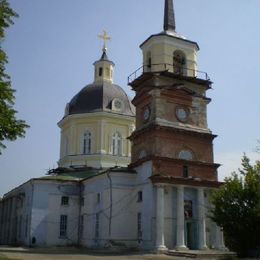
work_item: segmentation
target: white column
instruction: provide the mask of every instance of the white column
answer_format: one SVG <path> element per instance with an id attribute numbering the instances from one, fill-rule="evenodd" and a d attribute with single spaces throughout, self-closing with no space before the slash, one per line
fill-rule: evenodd
<path id="1" fill-rule="evenodd" d="M 159 251 L 167 250 L 164 243 L 165 243 L 164 240 L 164 186 L 162 185 L 158 185 L 157 188 L 157 195 L 156 214 L 156 249 Z"/>
<path id="2" fill-rule="evenodd" d="M 177 187 L 177 232 L 176 250 L 187 250 L 187 248 L 185 244 L 184 235 L 184 187 L 180 185 L 178 186 Z"/>
<path id="3" fill-rule="evenodd" d="M 199 248 L 200 250 L 204 250 L 207 249 L 206 240 L 206 227 L 205 210 L 204 192 L 203 188 L 198 188 L 198 209 L 199 233 Z"/>
<path id="4" fill-rule="evenodd" d="M 224 237 L 223 232 L 221 228 L 215 224 L 215 244 L 214 246 L 216 249 L 225 251 L 226 249 L 224 242 Z"/>

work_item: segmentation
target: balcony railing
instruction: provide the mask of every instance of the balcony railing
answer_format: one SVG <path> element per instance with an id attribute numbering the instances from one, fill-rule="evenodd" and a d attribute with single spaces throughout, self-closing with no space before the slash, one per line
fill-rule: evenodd
<path id="1" fill-rule="evenodd" d="M 205 72 L 200 71 L 192 69 L 181 67 L 176 67 L 172 64 L 161 63 L 163 64 L 158 64 L 144 65 L 140 67 L 130 75 L 128 77 L 128 84 L 129 84 L 142 75 L 142 74 L 152 72 L 154 73 L 159 72 L 169 72 L 174 74 L 178 76 L 182 76 L 187 77 L 200 79 L 205 80 L 210 80 L 207 73 Z"/>

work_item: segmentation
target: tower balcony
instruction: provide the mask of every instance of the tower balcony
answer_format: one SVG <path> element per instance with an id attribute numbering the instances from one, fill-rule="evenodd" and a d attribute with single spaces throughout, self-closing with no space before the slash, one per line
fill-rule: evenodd
<path id="1" fill-rule="evenodd" d="M 146 75 L 156 74 L 169 73 L 173 76 L 175 76 L 179 78 L 183 78 L 188 80 L 190 79 L 192 80 L 197 79 L 197 80 L 210 82 L 210 79 L 207 73 L 202 71 L 197 70 L 184 67 L 176 66 L 172 64 L 162 63 L 158 64 L 154 64 L 144 65 L 140 67 L 131 74 L 128 77 L 128 85 L 135 85 L 136 81 L 139 81 L 139 78 L 141 78 Z"/>

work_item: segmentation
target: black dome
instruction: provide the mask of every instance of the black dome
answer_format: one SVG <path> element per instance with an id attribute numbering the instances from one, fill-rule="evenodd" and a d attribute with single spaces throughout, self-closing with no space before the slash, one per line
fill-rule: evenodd
<path id="1" fill-rule="evenodd" d="M 120 86 L 104 81 L 105 82 L 99 83 L 95 83 L 85 86 L 79 93 L 74 96 L 68 105 L 67 115 L 76 114 L 104 111 L 131 116 L 134 116 L 135 114 L 134 108 L 125 92 Z M 112 110 L 112 104 L 115 99 L 121 101 L 122 105 L 121 109 L 117 110 Z"/>

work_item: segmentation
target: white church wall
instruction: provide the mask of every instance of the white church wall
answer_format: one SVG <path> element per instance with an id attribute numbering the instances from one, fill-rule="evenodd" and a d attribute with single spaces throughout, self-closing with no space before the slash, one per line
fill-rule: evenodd
<path id="1" fill-rule="evenodd" d="M 82 215 L 84 215 L 84 223 L 86 223 L 82 240 L 82 245 L 89 247 L 102 247 L 109 246 L 109 241 L 112 241 L 112 244 L 132 246 L 137 244 L 137 213 L 136 209 L 137 199 L 137 192 L 134 187 L 134 183 L 136 176 L 132 174 L 120 173 L 113 173 L 105 174 L 89 180 L 85 181 L 84 186 L 84 192 L 85 204 L 82 210 Z M 112 184 L 112 199 L 110 196 L 111 186 Z M 97 213 L 99 223 L 97 224 Z M 112 203 L 112 210 L 110 213 L 111 207 Z M 110 234 L 109 231 L 109 226 L 110 228 Z"/>
<path id="2" fill-rule="evenodd" d="M 77 185 L 74 183 L 65 182 L 67 183 L 40 181 L 35 181 L 34 185 L 33 202 L 31 225 L 31 238 L 35 246 L 51 246 L 76 244 L 78 237 L 78 218 L 79 206 Z M 63 237 L 60 237 L 60 215 L 67 215 L 67 235 Z M 69 196 L 69 204 L 66 206 L 61 206 L 61 196 Z"/>
<path id="3" fill-rule="evenodd" d="M 155 205 L 156 191 L 154 187 L 149 178 L 151 177 L 152 171 L 152 162 L 148 161 L 137 167 L 135 169 L 137 173 L 136 181 L 136 185 L 137 189 L 143 193 L 143 201 L 138 206 L 138 210 L 142 215 L 142 241 L 140 246 L 144 249 L 150 249 L 154 248 L 155 240 Z"/>
<path id="4" fill-rule="evenodd" d="M 17 214 L 16 212 L 17 218 L 17 239 L 18 243 L 20 243 L 24 245 L 29 245 L 30 243 L 30 225 L 29 227 L 32 209 L 32 181 L 28 182 L 23 185 L 22 186 L 17 195 L 21 197 L 18 199 L 16 204 L 17 208 Z M 24 197 L 20 195 L 24 193 Z"/>
<path id="5" fill-rule="evenodd" d="M 2 207 L 0 214 L 1 215 L 0 232 L 0 244 L 12 244 L 29 245 L 29 221 L 31 213 L 31 182 L 27 182 L 23 184 L 12 190 L 4 196 L 3 200 L 1 201 Z"/>

